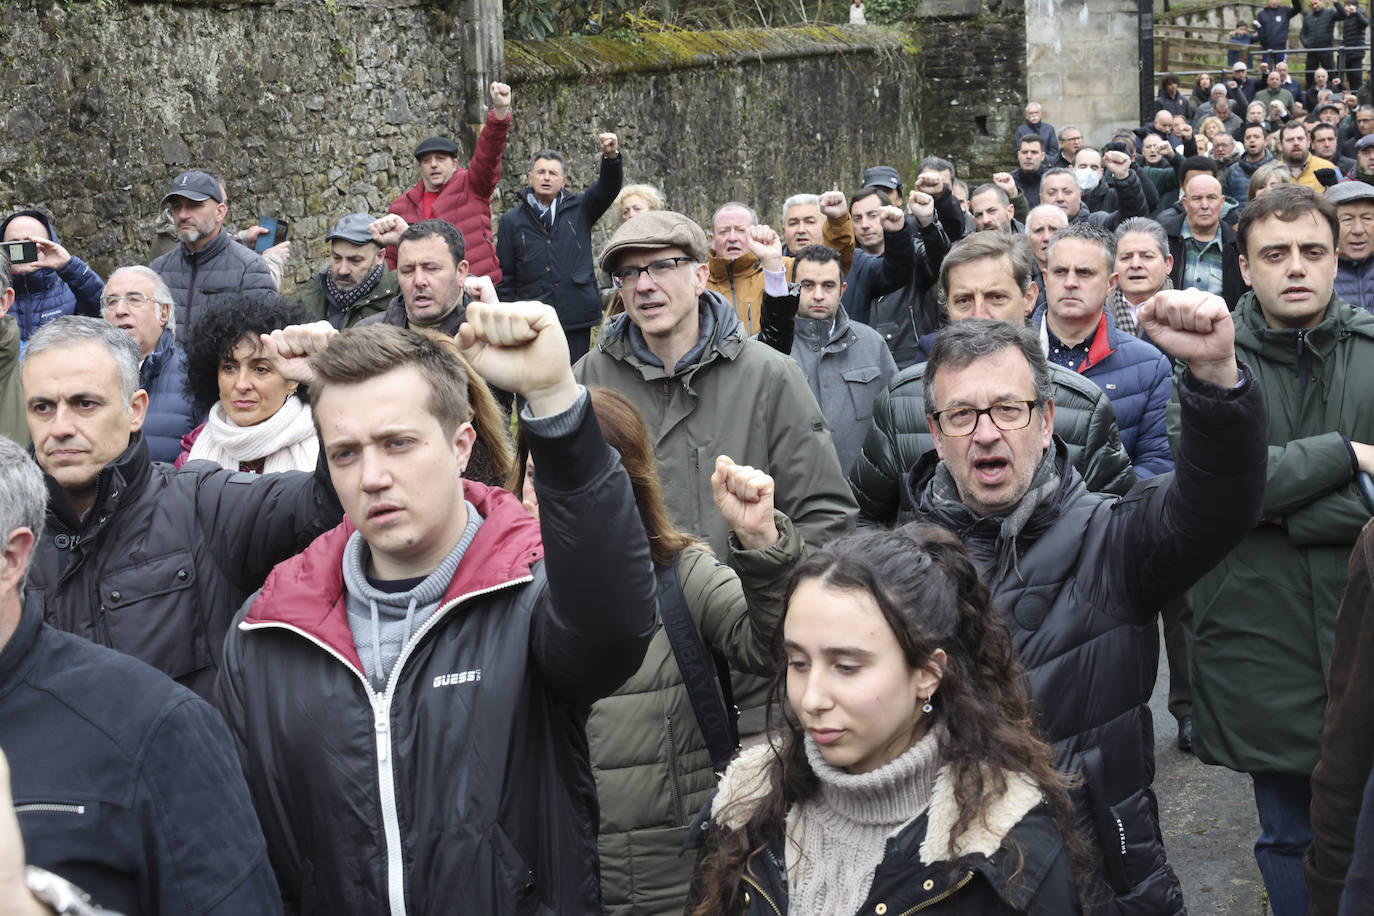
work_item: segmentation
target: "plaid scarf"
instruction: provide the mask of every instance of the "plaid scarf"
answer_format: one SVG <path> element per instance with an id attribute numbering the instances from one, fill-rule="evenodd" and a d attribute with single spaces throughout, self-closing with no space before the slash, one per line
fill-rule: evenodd
<path id="1" fill-rule="evenodd" d="M 1134 308 L 1126 299 L 1119 286 L 1112 288 L 1106 301 L 1106 307 L 1118 328 L 1137 337 L 1143 337 Z M 1161 290 L 1173 290 L 1171 279 L 1166 277 Z"/>
<path id="2" fill-rule="evenodd" d="M 341 311 L 346 311 L 356 302 L 371 291 L 379 281 L 385 269 L 385 262 L 379 259 L 367 276 L 352 288 L 347 290 L 342 290 L 336 285 L 334 275 L 330 271 L 325 271 L 325 284 L 327 293 Z"/>

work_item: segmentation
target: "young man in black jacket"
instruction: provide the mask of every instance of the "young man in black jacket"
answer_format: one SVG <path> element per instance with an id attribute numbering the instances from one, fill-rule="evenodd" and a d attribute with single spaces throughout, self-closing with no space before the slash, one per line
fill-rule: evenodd
<path id="1" fill-rule="evenodd" d="M 656 589 L 647 540 L 626 473 L 600 433 L 585 390 L 574 382 L 556 313 L 547 305 L 471 303 L 459 339 L 469 363 L 489 382 L 526 399 L 521 421 L 536 463 L 540 523 L 510 493 L 461 478 L 474 442 L 464 370 L 450 348 L 413 332 L 381 325 L 345 331 L 314 359 L 315 423 L 348 521 L 274 571 L 227 638 L 219 702 L 240 747 L 252 794 L 289 910 L 345 916 L 536 913 L 599 914 L 596 798 L 583 729 L 589 704 L 611 693 L 638 668 L 657 625 Z M 279 331 L 271 346 L 294 347 Z"/>

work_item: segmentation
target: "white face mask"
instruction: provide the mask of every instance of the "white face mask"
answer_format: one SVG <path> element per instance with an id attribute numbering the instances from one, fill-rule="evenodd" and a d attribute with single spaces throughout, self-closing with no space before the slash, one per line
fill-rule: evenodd
<path id="1" fill-rule="evenodd" d="M 1074 178 L 1077 185 L 1082 192 L 1087 192 L 1092 190 L 1097 187 L 1100 181 L 1100 175 L 1094 170 L 1087 168 L 1079 168 L 1073 170 Z"/>

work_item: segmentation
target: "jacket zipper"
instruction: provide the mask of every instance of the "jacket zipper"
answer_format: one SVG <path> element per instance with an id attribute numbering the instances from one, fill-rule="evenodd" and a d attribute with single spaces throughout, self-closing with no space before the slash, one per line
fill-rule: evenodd
<path id="1" fill-rule="evenodd" d="M 16 805 L 14 809 L 16 813 L 34 812 L 39 813 L 55 813 L 84 814 L 86 809 L 84 805 L 55 803 L 30 803 Z"/>
<path id="2" fill-rule="evenodd" d="M 751 886 L 763 899 L 777 916 L 782 916 L 782 912 L 776 903 L 762 887 L 753 879 L 747 875 L 743 875 L 742 879 L 745 883 Z"/>
<path id="3" fill-rule="evenodd" d="M 681 792 L 677 776 L 677 757 L 673 729 L 673 722 L 671 716 L 665 716 L 665 727 L 668 746 L 667 750 L 670 794 L 674 810 L 674 815 L 680 822 L 686 819 L 682 806 Z"/>
<path id="4" fill-rule="evenodd" d="M 490 587 L 461 595 L 440 606 L 403 647 L 394 665 L 383 693 L 377 694 L 368 678 L 337 651 L 313 635 L 293 625 L 281 622 L 243 623 L 239 627 L 244 630 L 273 627 L 283 628 L 299 634 L 323 649 L 342 663 L 362 681 L 372 708 L 378 760 L 379 792 L 387 851 L 387 885 L 391 916 L 406 916 L 403 850 L 401 846 L 389 725 L 391 700 L 396 682 L 413 647 L 453 608 L 464 601 L 516 585 L 534 581 L 531 574 Z"/>
<path id="5" fill-rule="evenodd" d="M 899 915 L 900 916 L 908 916 L 942 901 L 946 899 L 969 883 L 974 875 L 973 871 L 968 871 L 958 883 L 936 896 L 923 902 Z"/>

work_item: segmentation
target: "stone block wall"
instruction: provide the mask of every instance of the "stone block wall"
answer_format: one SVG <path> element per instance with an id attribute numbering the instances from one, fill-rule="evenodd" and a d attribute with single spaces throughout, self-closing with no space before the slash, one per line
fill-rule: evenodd
<path id="1" fill-rule="evenodd" d="M 1090 145 L 1106 143 L 1115 128 L 1139 124 L 1139 70 L 1137 0 L 1025 0 L 1026 98 L 1042 103 L 1044 120 L 1059 128 L 1069 123 L 1079 127 Z"/>

